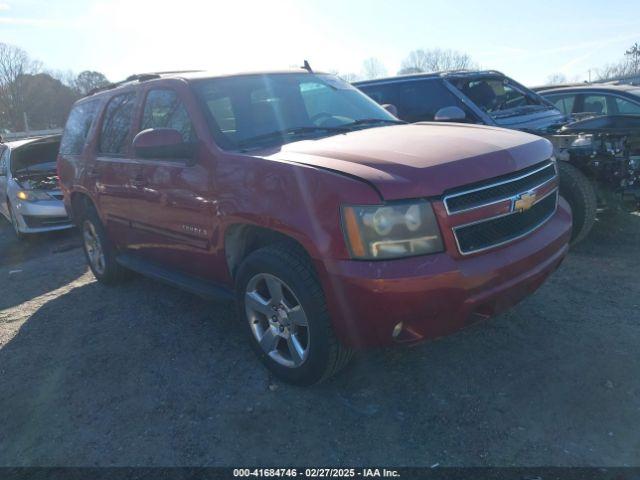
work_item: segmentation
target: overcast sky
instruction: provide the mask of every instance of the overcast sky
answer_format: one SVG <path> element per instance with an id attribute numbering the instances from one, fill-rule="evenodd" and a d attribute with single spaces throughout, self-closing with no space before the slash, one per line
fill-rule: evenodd
<path id="1" fill-rule="evenodd" d="M 500 70 L 525 84 L 542 84 L 550 74 L 563 73 L 569 78 L 587 79 L 589 70 L 621 59 L 626 48 L 640 39 L 640 1 L 541 1 L 531 2 L 472 0 L 441 1 L 413 0 L 246 0 L 218 1 L 173 0 L 0 0 L 0 41 L 20 46 L 49 68 L 63 70 L 99 70 L 112 80 L 122 79 L 132 73 L 179 69 L 207 69 L 216 72 L 286 68 L 308 59 L 315 69 L 358 73 L 365 57 L 378 57 L 393 75 L 408 51 L 418 48 L 449 48 L 468 53 L 483 68 Z"/>

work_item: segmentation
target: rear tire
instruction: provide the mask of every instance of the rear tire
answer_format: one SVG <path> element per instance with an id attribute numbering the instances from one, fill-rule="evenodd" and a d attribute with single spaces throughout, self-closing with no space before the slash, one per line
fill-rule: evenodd
<path id="1" fill-rule="evenodd" d="M 280 379 L 286 382 L 299 385 L 311 385 L 330 378 L 347 365 L 352 356 L 352 351 L 339 343 L 333 331 L 323 291 L 312 266 L 305 253 L 294 246 L 274 245 L 262 248 L 250 254 L 240 266 L 236 279 L 237 301 L 240 315 L 252 347 L 264 365 Z M 293 338 L 299 351 L 292 349 Z"/>
<path id="2" fill-rule="evenodd" d="M 560 176 L 560 193 L 567 201 L 571 207 L 573 218 L 573 227 L 571 240 L 571 244 L 574 245 L 584 240 L 592 228 L 596 218 L 597 208 L 597 198 L 594 186 L 591 182 L 581 171 L 571 164 L 565 161 L 558 161 L 559 172 Z"/>
<path id="3" fill-rule="evenodd" d="M 100 219 L 96 211 L 92 206 L 88 206 L 85 210 L 79 224 L 83 242 L 83 248 L 87 262 L 92 272 L 97 280 L 102 283 L 111 285 L 119 283 L 124 279 L 126 271 L 122 266 L 117 263 L 116 258 L 117 253 L 108 237 Z"/>

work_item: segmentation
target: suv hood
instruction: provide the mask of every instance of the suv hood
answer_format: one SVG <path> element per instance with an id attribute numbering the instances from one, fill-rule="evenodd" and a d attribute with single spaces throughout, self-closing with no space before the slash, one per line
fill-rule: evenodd
<path id="1" fill-rule="evenodd" d="M 447 190 L 464 185 L 511 173 L 547 159 L 552 155 L 552 147 L 548 141 L 536 136 L 517 131 L 477 125 L 426 122 L 421 123 L 373 128 L 346 133 L 320 139 L 300 141 L 284 145 L 276 153 L 262 156 L 269 159 L 300 163 L 357 177 L 373 185 L 385 200 L 438 196 Z"/>

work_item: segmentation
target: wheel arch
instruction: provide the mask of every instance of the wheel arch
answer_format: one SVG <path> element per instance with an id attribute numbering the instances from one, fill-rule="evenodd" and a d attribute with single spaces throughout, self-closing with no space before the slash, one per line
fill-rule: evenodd
<path id="1" fill-rule="evenodd" d="M 255 224 L 238 222 L 231 224 L 225 229 L 224 236 L 224 247 L 226 262 L 230 276 L 234 278 L 243 260 L 251 253 L 263 247 L 276 244 L 285 244 L 304 253 L 308 257 L 312 257 L 312 252 L 310 252 L 309 243 L 281 231 Z"/>
<path id="2" fill-rule="evenodd" d="M 86 193 L 77 191 L 73 191 L 70 196 L 71 214 L 73 222 L 77 225 L 79 220 L 84 214 L 84 213 L 88 207 L 92 207 L 97 211 L 95 203 L 91 197 Z"/>

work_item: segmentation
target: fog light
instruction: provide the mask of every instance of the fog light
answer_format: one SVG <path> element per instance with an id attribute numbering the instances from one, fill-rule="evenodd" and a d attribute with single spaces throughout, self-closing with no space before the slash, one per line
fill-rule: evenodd
<path id="1" fill-rule="evenodd" d="M 392 336 L 394 339 L 398 337 L 402 331 L 403 327 L 403 322 L 400 322 L 396 324 L 393 329 Z"/>

